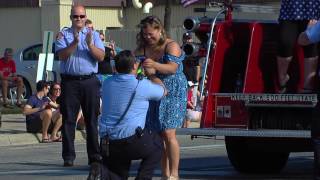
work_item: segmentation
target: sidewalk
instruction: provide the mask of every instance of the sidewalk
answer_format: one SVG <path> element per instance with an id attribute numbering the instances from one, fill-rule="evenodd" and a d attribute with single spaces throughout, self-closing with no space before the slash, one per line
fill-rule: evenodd
<path id="1" fill-rule="evenodd" d="M 26 125 L 25 118 L 26 117 L 21 114 L 4 114 L 6 115 L 2 115 L 2 127 L 0 127 L 0 146 L 21 145 L 33 144 L 40 143 L 42 138 L 40 133 L 35 134 L 29 133 L 26 132 Z M 76 130 L 75 139 L 75 141 L 85 141 L 85 131 L 82 131 Z"/>
<path id="2" fill-rule="evenodd" d="M 38 134 L 26 133 L 26 127 L 25 118 L 26 117 L 21 114 L 4 114 L 6 115 L 2 115 L 2 127 L 0 127 L 0 147 L 3 146 L 19 145 L 36 144 L 41 142 L 41 135 L 39 132 Z M 86 137 L 86 135 L 85 130 L 76 130 L 75 139 L 75 141 L 85 141 Z M 199 127 L 199 123 L 197 122 L 192 122 L 190 126 L 190 128 L 195 128 Z"/>

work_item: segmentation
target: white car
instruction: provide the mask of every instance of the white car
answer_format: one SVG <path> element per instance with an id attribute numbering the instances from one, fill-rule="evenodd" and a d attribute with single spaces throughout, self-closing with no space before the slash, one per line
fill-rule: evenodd
<path id="1" fill-rule="evenodd" d="M 16 64 L 17 75 L 21 76 L 23 78 L 24 84 L 24 89 L 23 94 L 24 98 L 29 98 L 32 94 L 36 92 L 36 81 L 37 67 L 39 54 L 42 52 L 42 44 L 36 44 L 34 45 L 33 45 L 18 51 L 15 53 L 13 58 Z M 55 55 L 53 66 L 53 71 L 48 73 L 48 80 L 61 82 L 60 81 L 60 75 L 59 71 L 60 67 L 60 62 L 56 54 Z M 53 47 L 53 52 L 55 52 L 54 49 L 54 44 Z"/>
<path id="2" fill-rule="evenodd" d="M 17 74 L 18 75 L 22 77 L 23 77 L 24 84 L 24 88 L 23 95 L 25 99 L 29 98 L 30 96 L 36 92 L 36 83 L 37 67 L 39 55 L 42 51 L 42 44 L 39 43 L 20 50 L 15 53 L 13 58 L 16 64 Z M 50 81 L 60 82 L 60 62 L 56 53 L 54 55 L 53 71 L 48 73 L 48 77 L 47 80 Z M 120 47 L 116 47 L 116 51 L 119 52 L 122 50 Z M 52 49 L 53 47 L 53 52 L 55 52 L 55 47 L 53 43 Z"/>

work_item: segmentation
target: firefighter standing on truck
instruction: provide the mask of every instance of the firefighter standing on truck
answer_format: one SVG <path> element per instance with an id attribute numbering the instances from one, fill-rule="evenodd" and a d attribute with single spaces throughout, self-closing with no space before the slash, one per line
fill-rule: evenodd
<path id="1" fill-rule="evenodd" d="M 320 122 L 318 118 L 320 117 L 320 107 L 319 103 L 318 103 L 313 112 L 312 121 L 312 126 L 311 133 L 314 149 L 314 179 L 319 180 L 320 180 Z M 317 23 L 309 27 L 306 31 L 301 33 L 298 39 L 298 43 L 301 45 L 308 45 L 314 43 L 316 43 L 320 41 L 320 22 L 318 21 Z"/>

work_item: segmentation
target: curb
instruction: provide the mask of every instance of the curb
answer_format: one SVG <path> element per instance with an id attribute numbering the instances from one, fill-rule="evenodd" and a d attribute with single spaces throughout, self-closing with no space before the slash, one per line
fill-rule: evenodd
<path id="1" fill-rule="evenodd" d="M 34 133 L 36 134 L 26 132 L 25 117 L 24 115 L 20 114 L 2 114 L 1 118 L 2 122 L 2 126 L 0 129 L 0 147 L 9 146 L 24 145 L 37 144 L 41 143 L 42 138 L 42 134 L 40 133 Z M 75 133 L 75 141 L 78 142 L 85 142 L 86 140 L 86 134 L 85 130 L 76 130 Z"/>
<path id="2" fill-rule="evenodd" d="M 43 136 L 39 133 L 35 134 L 30 133 L 26 133 L 12 134 L 8 135 L 7 133 L 2 133 L 4 134 L 0 134 L 0 147 L 7 146 L 25 145 L 36 144 L 41 143 L 41 136 Z M 84 130 L 76 130 L 75 135 L 75 141 L 78 142 L 85 142 L 86 140 L 86 134 Z"/>
<path id="3" fill-rule="evenodd" d="M 41 143 L 42 137 L 41 133 L 31 134 L 33 133 L 27 133 L 26 131 L 25 122 L 25 118 L 26 117 L 21 114 L 2 114 L 2 126 L 0 129 L 0 147 L 11 146 L 24 145 L 28 145 L 37 144 Z M 75 133 L 75 142 L 86 142 L 86 131 L 84 130 L 76 130 Z M 177 130 L 177 135 L 188 135 L 188 133 L 190 129 L 186 128 L 180 128 L 178 129 Z M 193 122 L 190 124 L 190 128 L 199 128 L 199 122 Z"/>

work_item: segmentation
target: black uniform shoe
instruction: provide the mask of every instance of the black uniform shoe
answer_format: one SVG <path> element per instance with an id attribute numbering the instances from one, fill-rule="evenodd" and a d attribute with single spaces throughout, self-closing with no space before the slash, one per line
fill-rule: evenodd
<path id="1" fill-rule="evenodd" d="M 64 163 L 64 165 L 62 166 L 67 167 L 72 167 L 74 164 L 75 163 L 71 160 L 65 160 Z"/>
<path id="2" fill-rule="evenodd" d="M 88 180 L 101 180 L 101 164 L 98 162 L 95 162 L 91 163 L 91 165 L 89 175 L 87 179 Z"/>

